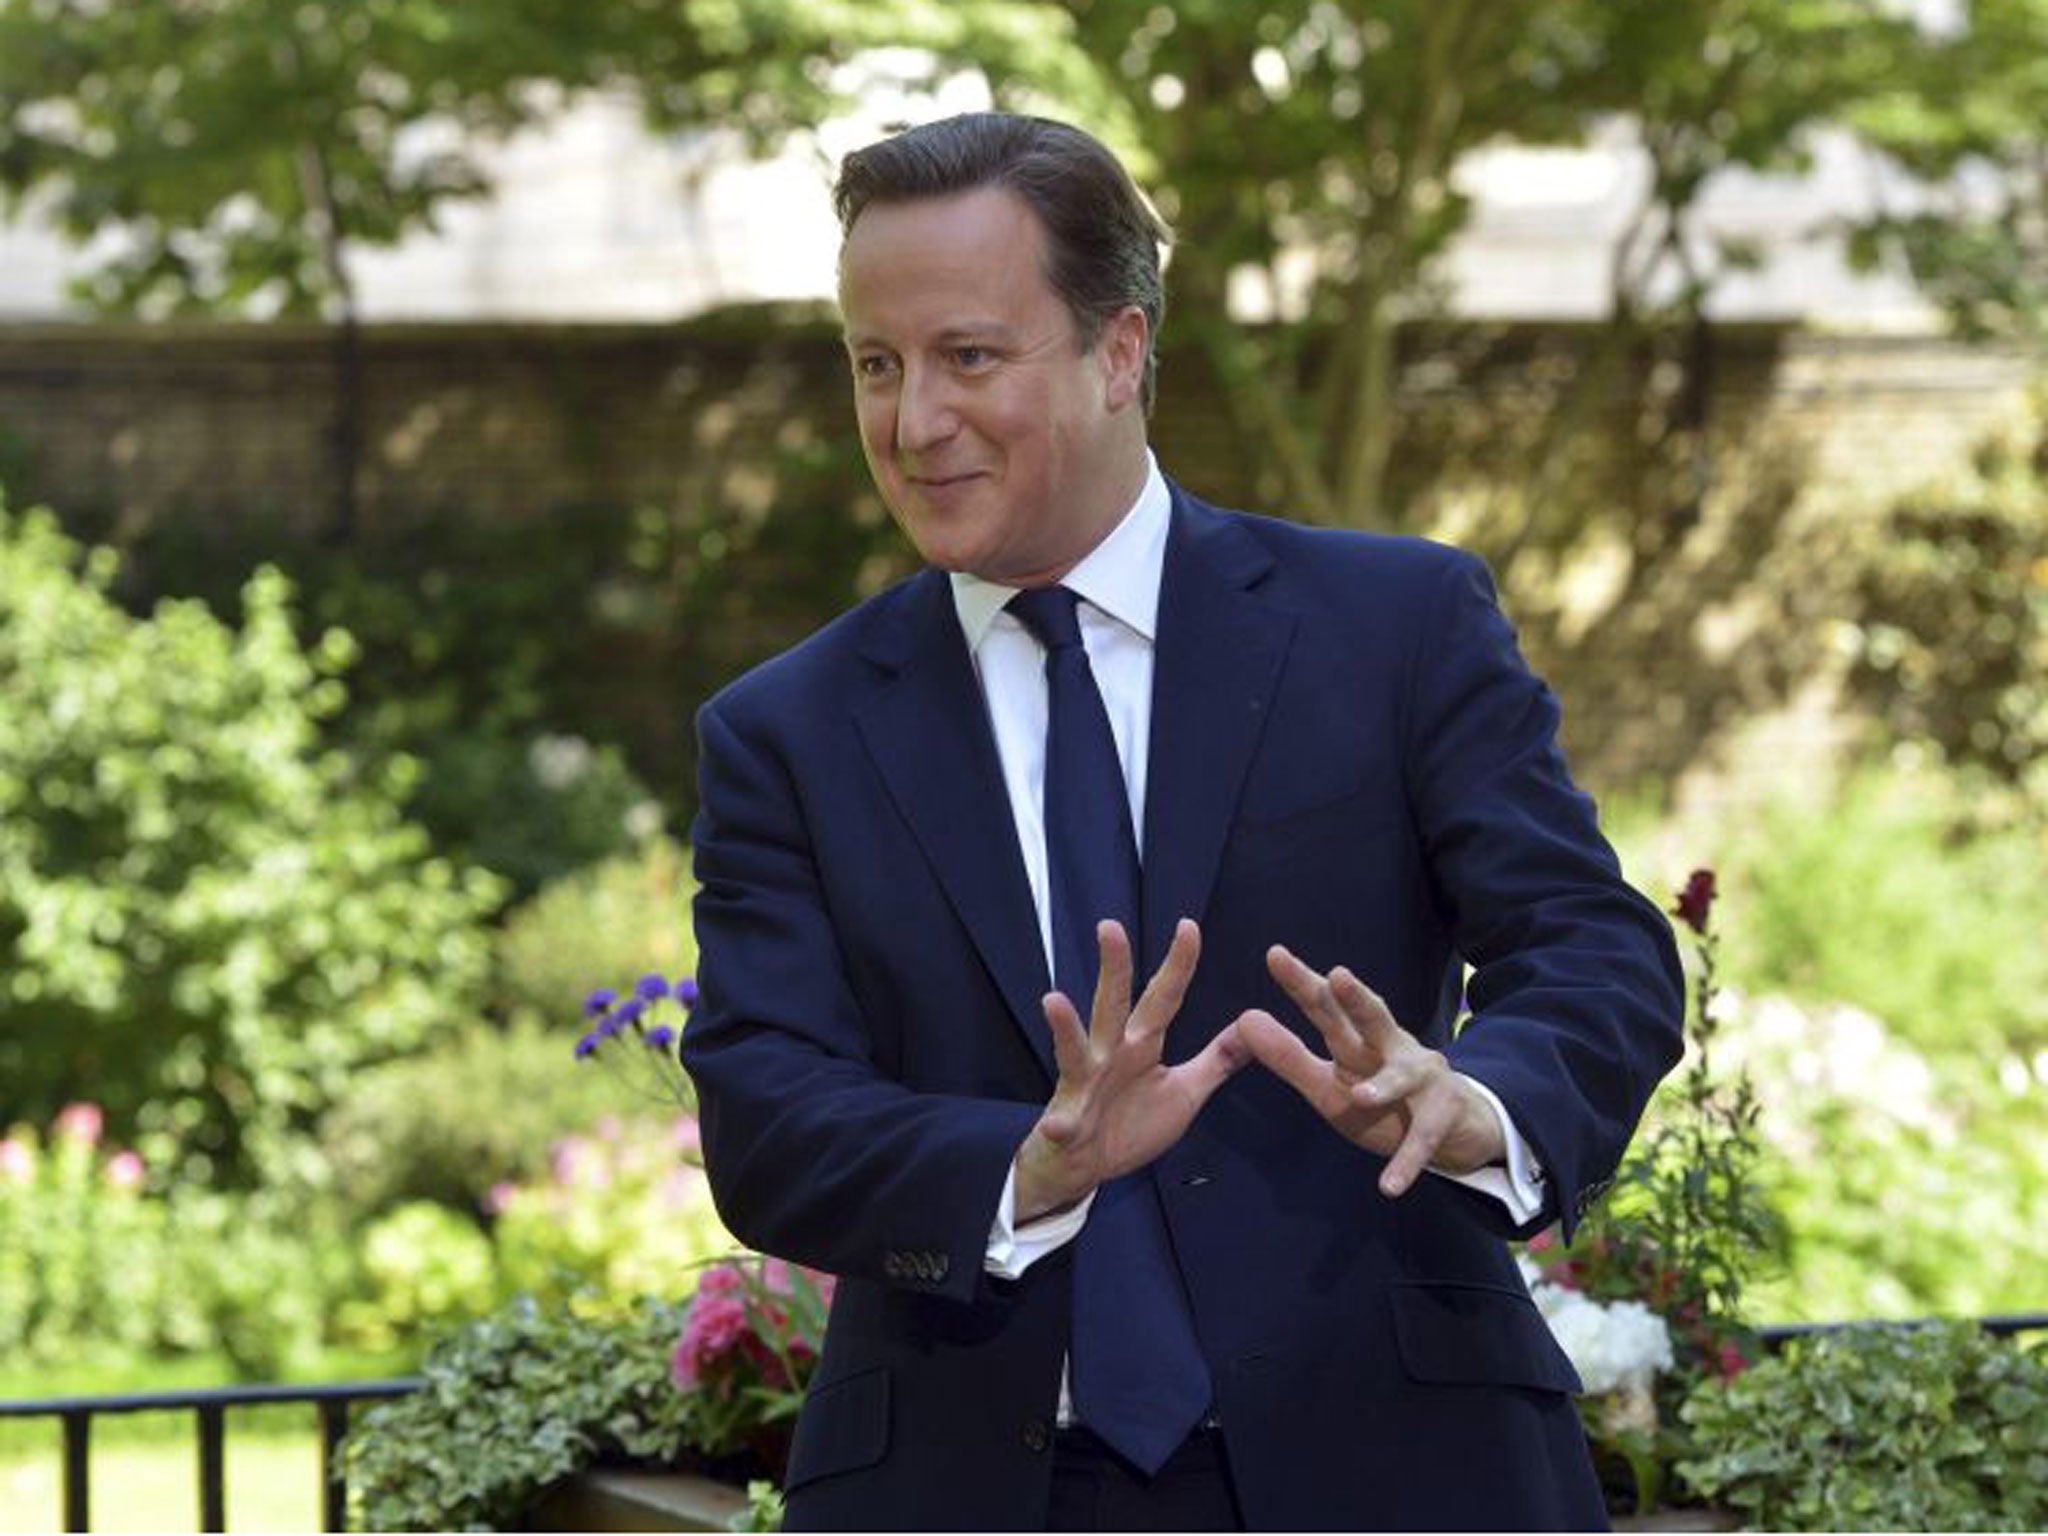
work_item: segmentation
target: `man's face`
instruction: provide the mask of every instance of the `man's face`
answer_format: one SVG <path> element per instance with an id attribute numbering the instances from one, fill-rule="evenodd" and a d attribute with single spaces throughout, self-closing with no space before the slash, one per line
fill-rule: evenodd
<path id="1" fill-rule="evenodd" d="M 1021 586 L 1058 580 L 1108 533 L 1135 499 L 1145 476 L 1140 388 L 1146 341 L 1144 316 L 1133 307 L 1106 324 L 1093 347 L 1081 351 L 1073 318 L 1047 279 L 1042 228 L 1027 204 L 1006 189 L 987 188 L 937 198 L 871 204 L 857 216 L 841 254 L 840 298 L 864 451 L 874 479 L 891 512 L 928 563 Z"/>

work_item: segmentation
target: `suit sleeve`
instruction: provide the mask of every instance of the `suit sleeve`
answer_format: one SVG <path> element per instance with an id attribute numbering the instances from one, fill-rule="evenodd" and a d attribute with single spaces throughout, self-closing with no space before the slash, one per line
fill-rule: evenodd
<path id="1" fill-rule="evenodd" d="M 737 725 L 715 699 L 700 712 L 701 799 L 694 830 L 700 1001 L 683 1035 L 682 1056 L 697 1090 L 706 1168 L 721 1217 L 732 1232 L 753 1247 L 830 1272 L 967 1301 L 980 1283 L 991 1222 L 1013 1155 L 1039 1114 L 1037 1106 L 1005 1100 L 915 1092 L 889 1079 L 874 1058 L 874 1039 L 850 986 L 794 783 L 764 728 Z"/>
<path id="2" fill-rule="evenodd" d="M 1652 1091 L 1682 1050 L 1683 978 L 1669 923 L 1656 907 L 1627 884 L 1597 822 L 1592 801 L 1573 785 L 1555 738 L 1561 715 L 1552 693 L 1528 670 L 1482 563 L 1459 554 L 1440 575 L 1433 629 L 1412 654 L 1406 739 L 1410 794 L 1437 898 L 1448 916 L 1459 951 L 1474 968 L 1467 990 L 1473 1018 L 1448 1049 L 1451 1064 L 1493 1090 L 1537 1153 L 1546 1172 L 1553 1208 L 1515 1233 L 1524 1236 L 1560 1216 L 1568 1233 L 1610 1181 Z"/>

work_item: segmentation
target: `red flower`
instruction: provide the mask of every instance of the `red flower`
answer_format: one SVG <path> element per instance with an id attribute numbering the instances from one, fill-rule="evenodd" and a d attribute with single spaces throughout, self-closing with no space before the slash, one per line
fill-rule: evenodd
<path id="1" fill-rule="evenodd" d="M 1738 1345 L 1731 1341 L 1724 1341 L 1719 1348 L 1718 1368 L 1723 1379 L 1732 1379 L 1740 1375 L 1748 1368 L 1749 1364 Z"/>
<path id="2" fill-rule="evenodd" d="M 1678 894 L 1672 913 L 1699 934 L 1704 935 L 1707 929 L 1711 908 L 1717 894 L 1715 876 L 1711 869 L 1698 869 L 1692 873 L 1685 886 Z"/>

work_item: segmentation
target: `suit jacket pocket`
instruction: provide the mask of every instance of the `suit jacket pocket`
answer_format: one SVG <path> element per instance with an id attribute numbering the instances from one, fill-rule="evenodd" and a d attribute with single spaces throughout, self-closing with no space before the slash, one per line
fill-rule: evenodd
<path id="1" fill-rule="evenodd" d="M 1392 1287 L 1391 1304 L 1398 1348 L 1408 1376 L 1419 1382 L 1455 1385 L 1507 1385 L 1564 1393 L 1582 1392 L 1580 1379 L 1529 1295 L 1499 1287 L 1461 1282 L 1401 1281 Z"/>
<path id="2" fill-rule="evenodd" d="M 878 1366 L 812 1389 L 801 1411 L 792 1447 L 785 1488 L 789 1491 L 822 1477 L 869 1467 L 884 1459 L 890 1439 L 890 1378 L 887 1366 Z"/>

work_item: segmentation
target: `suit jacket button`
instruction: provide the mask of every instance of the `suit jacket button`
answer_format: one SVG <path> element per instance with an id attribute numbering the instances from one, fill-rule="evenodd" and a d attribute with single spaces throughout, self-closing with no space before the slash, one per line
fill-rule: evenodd
<path id="1" fill-rule="evenodd" d="M 1051 1430 L 1043 1419 L 1034 1417 L 1024 1421 L 1022 1428 L 1022 1440 L 1026 1448 L 1035 1453 L 1046 1451 L 1051 1442 Z"/>
<path id="2" fill-rule="evenodd" d="M 903 1273 L 903 1265 L 902 1256 L 892 1251 L 884 1255 L 883 1266 L 885 1277 L 892 1279 L 900 1278 Z"/>
<path id="3" fill-rule="evenodd" d="M 940 1252 L 932 1255 L 932 1273 L 931 1278 L 937 1281 L 943 1281 L 949 1269 L 949 1258 L 945 1253 Z"/>

